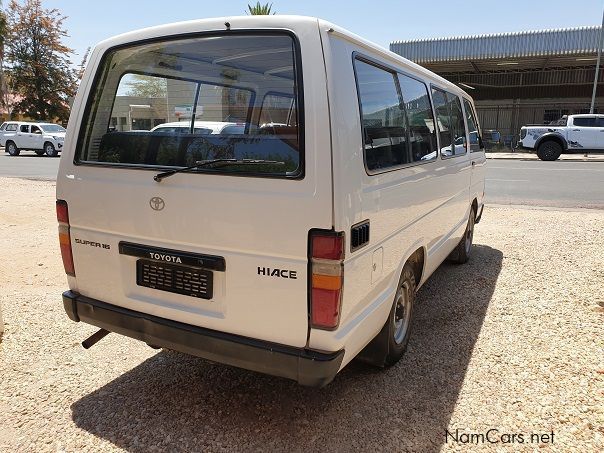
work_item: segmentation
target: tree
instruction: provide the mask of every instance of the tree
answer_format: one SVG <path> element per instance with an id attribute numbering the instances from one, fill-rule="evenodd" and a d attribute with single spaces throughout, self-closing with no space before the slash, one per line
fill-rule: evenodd
<path id="1" fill-rule="evenodd" d="M 159 97 L 166 97 L 167 87 L 167 79 L 160 77 L 154 77 L 136 74 L 129 74 L 125 84 L 130 88 L 126 94 L 129 96 L 134 96 L 150 98 Z"/>
<path id="2" fill-rule="evenodd" d="M 7 90 L 8 82 L 7 84 L 7 79 L 4 73 L 4 50 L 6 38 L 7 31 L 6 22 L 6 16 L 4 11 L 0 11 L 0 96 L 1 98 L 0 102 L 7 108 L 10 116 L 10 111 L 9 107 L 6 102 Z M 2 6 L 2 2 L 0 0 L 0 6 Z"/>
<path id="3" fill-rule="evenodd" d="M 63 44 L 62 39 L 68 36 L 63 26 L 66 18 L 56 9 L 43 9 L 41 0 L 25 0 L 22 6 L 17 0 L 11 0 L 7 12 L 7 24 L 6 57 L 7 69 L 17 101 L 14 106 L 14 110 L 35 119 L 48 120 L 56 119 L 65 122 L 69 114 L 68 99 L 74 96 L 77 89 L 77 70 L 73 69 L 69 57 L 74 51 Z"/>
<path id="4" fill-rule="evenodd" d="M 83 77 L 86 66 L 89 56 L 92 47 L 88 47 L 86 51 L 78 68 L 76 73 L 78 81 L 81 81 L 82 77 Z"/>
<path id="5" fill-rule="evenodd" d="M 4 12 L 5 11 L 0 11 L 0 59 L 2 59 L 4 55 L 4 45 L 6 40 L 7 28 L 6 16 Z M 2 2 L 0 0 L 0 6 L 2 6 Z"/>
<path id="6" fill-rule="evenodd" d="M 272 3 L 267 3 L 263 5 L 258 1 L 257 1 L 256 5 L 253 6 L 248 4 L 248 12 L 246 12 L 250 15 L 273 15 L 276 13 L 272 11 Z"/>

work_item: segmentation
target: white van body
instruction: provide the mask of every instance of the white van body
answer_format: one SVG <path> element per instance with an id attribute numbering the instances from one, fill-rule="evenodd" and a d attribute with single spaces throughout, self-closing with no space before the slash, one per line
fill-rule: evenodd
<path id="1" fill-rule="evenodd" d="M 291 16 L 249 16 L 191 21 L 132 32 L 102 42 L 94 49 L 73 106 L 57 179 L 57 194 L 63 257 L 70 289 L 62 297 L 69 317 L 158 346 L 167 347 L 228 364 L 297 380 L 304 385 L 322 386 L 365 348 L 364 358 L 379 365 L 390 363 L 376 337 L 387 327 L 405 266 L 412 268 L 413 294 L 445 259 L 468 239 L 483 210 L 485 158 L 477 123 L 457 137 L 433 129 L 453 120 L 455 104 L 474 117 L 472 100 L 463 90 L 425 69 L 332 24 L 315 18 Z M 204 105 L 202 119 L 216 102 L 230 113 L 218 121 L 239 123 L 239 105 L 247 99 L 248 136 L 268 147 L 280 140 L 275 152 L 247 151 L 220 163 L 176 173 L 156 181 L 155 174 L 181 169 L 187 164 L 156 164 L 172 138 L 162 138 L 155 157 L 146 149 L 141 159 L 127 147 L 152 142 L 155 132 L 114 132 L 109 129 L 121 93 L 127 93 L 122 82 L 139 73 L 166 77 L 167 93 L 157 105 L 168 104 L 176 91 L 170 92 L 170 84 L 196 83 L 195 104 L 205 90 L 222 92 Z M 381 112 L 370 107 L 380 101 L 369 83 L 359 82 L 358 73 L 394 81 L 392 87 L 403 86 L 402 77 L 415 88 L 425 86 L 426 96 L 415 100 L 425 108 L 413 118 L 425 118 L 412 135 L 409 116 L 414 103 L 400 100 Z M 165 269 L 171 272 L 192 271 L 197 286 L 211 280 L 211 298 L 158 288 Z M 434 122 L 433 90 L 446 90 L 449 116 Z M 336 303 L 332 320 L 316 322 L 320 307 L 316 294 Z M 342 256 L 316 258 L 314 244 L 342 246 Z M 154 45 L 169 41 L 182 57 L 177 61 L 165 46 L 160 61 L 149 61 L 149 55 L 159 54 Z M 190 40 L 200 39 L 213 55 L 186 54 Z M 156 114 L 157 124 L 171 123 L 172 109 Z M 263 163 L 252 162 L 260 157 L 280 162 L 263 174 Z M 219 42 L 232 42 L 241 47 L 237 53 L 222 49 Z M 143 116 L 158 108 L 149 98 L 150 108 L 129 110 Z M 238 146 L 231 135 L 215 146 Z M 227 160 L 249 157 L 240 167 Z M 400 127 L 385 126 L 400 117 Z M 181 145 L 190 153 L 192 141 Z M 359 86 L 369 94 L 365 103 Z M 207 145 L 192 133 L 191 140 Z M 218 153 L 194 162 L 207 162 Z M 442 146 L 447 134 L 451 145 Z"/>

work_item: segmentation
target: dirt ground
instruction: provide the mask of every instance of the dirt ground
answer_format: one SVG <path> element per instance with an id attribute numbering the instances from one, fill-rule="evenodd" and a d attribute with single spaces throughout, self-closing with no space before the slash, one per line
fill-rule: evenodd
<path id="1" fill-rule="evenodd" d="M 59 253 L 54 208 L 54 183 L 0 178 L 0 298 L 7 329 L 0 344 L 0 451 L 7 451 L 366 451 L 565 451 L 592 452 L 604 450 L 604 210 L 561 211 L 517 208 L 487 207 L 475 235 L 475 245 L 470 262 L 462 266 L 444 264 L 419 292 L 413 333 L 407 354 L 397 365 L 386 370 L 374 370 L 354 361 L 326 389 L 308 389 L 289 381 L 211 363 L 169 351 L 154 351 L 142 343 L 112 334 L 87 352 L 79 344 L 96 328 L 71 322 L 63 311 L 60 293 L 67 288 Z"/>

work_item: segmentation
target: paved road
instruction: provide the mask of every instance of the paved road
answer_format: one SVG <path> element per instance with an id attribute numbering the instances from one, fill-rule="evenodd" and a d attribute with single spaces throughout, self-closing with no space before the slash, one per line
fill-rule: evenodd
<path id="1" fill-rule="evenodd" d="M 604 209 L 604 162 L 585 162 L 557 161 L 553 162 L 510 160 L 493 160 L 487 161 L 487 175 L 486 186 L 487 202 L 502 204 L 517 204 L 571 208 L 584 207 Z"/>
<path id="2" fill-rule="evenodd" d="M 4 148 L 0 148 L 0 176 L 29 178 L 41 180 L 56 180 L 56 176 L 58 171 L 59 158 L 52 158 L 45 156 L 38 157 L 33 151 L 22 151 L 19 157 L 13 157 L 4 152 Z"/>
<path id="3" fill-rule="evenodd" d="M 515 160 L 492 159 L 487 162 L 487 173 L 486 190 L 488 202 L 500 204 L 519 204 L 570 208 L 585 207 L 604 209 L 604 162 L 582 162 L 562 161 L 550 162 Z M 32 152 L 24 152 L 17 158 L 9 156 L 0 150 L 0 176 L 21 177 L 48 180 L 56 180 L 59 158 L 38 157 Z"/>

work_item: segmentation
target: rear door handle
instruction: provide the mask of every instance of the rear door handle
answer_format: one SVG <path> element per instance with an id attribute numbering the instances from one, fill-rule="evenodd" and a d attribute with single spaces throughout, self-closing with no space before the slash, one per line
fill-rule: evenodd
<path id="1" fill-rule="evenodd" d="M 580 129 L 573 129 L 573 131 L 580 131 Z"/>

